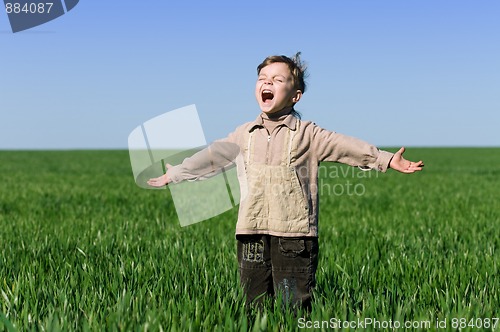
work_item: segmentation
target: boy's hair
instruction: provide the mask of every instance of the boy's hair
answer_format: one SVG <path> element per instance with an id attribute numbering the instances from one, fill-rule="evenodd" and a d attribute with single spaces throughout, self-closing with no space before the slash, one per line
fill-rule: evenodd
<path id="1" fill-rule="evenodd" d="M 287 64 L 291 72 L 294 85 L 297 89 L 304 93 L 306 89 L 305 77 L 307 76 L 306 72 L 307 66 L 301 61 L 300 56 L 301 52 L 297 52 L 292 58 L 290 58 L 284 55 L 276 55 L 268 56 L 262 63 L 258 65 L 257 70 L 258 76 L 263 68 L 273 63 L 283 63 Z"/>

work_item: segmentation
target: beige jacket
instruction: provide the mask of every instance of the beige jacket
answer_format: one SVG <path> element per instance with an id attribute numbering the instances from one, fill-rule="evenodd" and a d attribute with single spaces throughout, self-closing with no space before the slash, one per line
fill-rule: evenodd
<path id="1" fill-rule="evenodd" d="M 279 119 L 275 128 L 270 133 L 264 125 L 270 120 L 263 121 L 266 115 L 260 114 L 255 121 L 246 123 L 240 126 L 226 138 L 216 143 L 229 144 L 217 149 L 213 148 L 206 149 L 184 160 L 182 164 L 169 168 L 167 173 L 174 184 L 186 180 L 194 180 L 206 178 L 218 173 L 221 167 L 226 166 L 237 159 L 236 154 L 247 154 L 249 132 L 253 131 L 254 142 L 253 159 L 255 163 L 276 166 L 282 164 L 283 149 L 288 147 L 286 140 L 288 128 L 294 132 L 299 126 L 299 132 L 294 134 L 298 139 L 291 156 L 291 166 L 295 167 L 303 193 L 309 205 L 309 232 L 305 234 L 274 233 L 264 230 L 252 230 L 236 229 L 236 234 L 267 234 L 291 237 L 301 236 L 318 237 L 318 170 L 320 162 L 330 161 L 377 170 L 383 172 L 387 170 L 393 153 L 381 150 L 359 139 L 326 130 L 309 121 L 303 121 L 290 114 L 283 116 Z M 298 127 L 297 121 L 302 121 Z"/>

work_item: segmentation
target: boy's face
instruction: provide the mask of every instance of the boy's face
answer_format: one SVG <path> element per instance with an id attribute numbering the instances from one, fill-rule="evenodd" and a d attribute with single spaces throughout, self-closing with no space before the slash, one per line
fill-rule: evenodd
<path id="1" fill-rule="evenodd" d="M 302 92 L 294 87 L 292 74 L 287 64 L 279 62 L 277 62 L 266 66 L 260 71 L 256 85 L 255 94 L 257 100 L 262 111 L 267 114 L 272 114 L 280 111 L 287 107 L 289 107 L 298 102 L 302 94 Z"/>

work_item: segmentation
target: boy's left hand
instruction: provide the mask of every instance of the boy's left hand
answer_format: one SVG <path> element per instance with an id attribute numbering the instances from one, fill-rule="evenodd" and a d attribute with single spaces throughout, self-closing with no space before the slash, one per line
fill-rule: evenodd
<path id="1" fill-rule="evenodd" d="M 390 162 L 389 167 L 400 172 L 408 174 L 413 173 L 417 171 L 421 171 L 425 164 L 421 161 L 416 162 L 412 162 L 403 158 L 403 153 L 405 152 L 405 148 L 403 147 L 398 151 L 396 152 Z"/>

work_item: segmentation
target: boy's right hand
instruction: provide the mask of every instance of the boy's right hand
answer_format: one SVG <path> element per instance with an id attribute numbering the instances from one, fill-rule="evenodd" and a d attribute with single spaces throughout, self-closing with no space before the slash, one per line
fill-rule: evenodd
<path id="1" fill-rule="evenodd" d="M 166 173 L 161 176 L 156 178 L 152 178 L 147 181 L 147 184 L 153 187 L 161 187 L 167 185 L 171 182 L 171 180 L 168 176 L 167 173 Z M 168 170 L 168 168 L 173 167 L 169 164 L 167 164 L 166 166 Z"/>
<path id="2" fill-rule="evenodd" d="M 413 173 L 417 171 L 421 171 L 424 166 L 424 165 L 423 161 L 413 162 L 407 160 L 402 156 L 405 151 L 405 147 L 402 147 L 395 153 L 390 162 L 390 163 L 389 167 L 400 172 L 404 173 L 409 174 Z"/>

